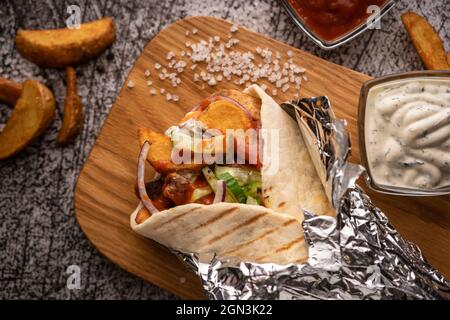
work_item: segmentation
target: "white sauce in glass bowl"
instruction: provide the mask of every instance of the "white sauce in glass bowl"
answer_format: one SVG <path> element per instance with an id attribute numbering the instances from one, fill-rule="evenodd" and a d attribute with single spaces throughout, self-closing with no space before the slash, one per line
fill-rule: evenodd
<path id="1" fill-rule="evenodd" d="M 450 186 L 450 78 L 409 78 L 381 84 L 370 89 L 367 98 L 365 116 L 365 140 L 368 163 L 372 178 L 376 184 L 388 186 L 422 190 L 433 190 L 438 188 Z"/>

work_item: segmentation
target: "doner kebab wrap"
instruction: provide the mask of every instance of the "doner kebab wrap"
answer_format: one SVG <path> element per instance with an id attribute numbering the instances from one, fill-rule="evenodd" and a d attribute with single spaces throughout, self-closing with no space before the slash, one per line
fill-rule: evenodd
<path id="1" fill-rule="evenodd" d="M 141 202 L 131 216 L 131 226 L 135 232 L 176 250 L 188 253 L 214 253 L 222 257 L 234 257 L 247 262 L 285 264 L 306 262 L 307 258 L 307 248 L 302 231 L 303 209 L 321 215 L 335 215 L 335 211 L 329 202 L 296 122 L 269 96 L 256 84 L 242 92 L 234 90 L 224 90 L 202 101 L 175 126 L 171 127 L 163 134 L 144 128 L 139 129 L 139 140 L 142 148 L 139 156 L 137 194 Z M 144 168 L 146 159 L 157 173 L 152 181 L 144 183 Z"/>

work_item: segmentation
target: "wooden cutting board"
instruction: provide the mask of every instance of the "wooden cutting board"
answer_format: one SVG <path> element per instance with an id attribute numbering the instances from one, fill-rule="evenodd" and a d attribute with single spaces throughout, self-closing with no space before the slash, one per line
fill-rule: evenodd
<path id="1" fill-rule="evenodd" d="M 167 51 L 176 53 L 186 50 L 185 44 L 187 40 L 193 43 L 217 35 L 228 41 L 231 24 L 225 21 L 209 17 L 195 17 L 179 21 L 167 27 L 148 44 L 135 64 L 104 125 L 78 180 L 75 193 L 76 216 L 81 227 L 91 242 L 102 254 L 122 268 L 184 298 L 205 298 L 195 273 L 190 271 L 173 255 L 165 248 L 154 242 L 135 234 L 129 226 L 129 216 L 138 204 L 134 191 L 137 158 L 139 150 L 136 132 L 138 127 L 145 126 L 161 132 L 180 120 L 186 112 L 200 100 L 220 89 L 229 88 L 239 88 L 231 82 L 222 81 L 214 88 L 193 82 L 193 72 L 187 67 L 182 77 L 182 85 L 173 89 L 169 83 L 160 81 L 154 63 L 166 64 Z M 302 84 L 301 97 L 325 95 L 330 98 L 337 117 L 346 119 L 353 138 L 353 162 L 359 162 L 359 155 L 356 122 L 358 100 L 361 84 L 371 78 L 367 76 L 323 60 L 310 54 L 251 31 L 240 28 L 233 36 L 241 41 L 235 50 L 254 51 L 256 47 L 269 48 L 274 52 L 280 51 L 284 58 L 289 49 L 293 52 L 294 62 L 307 69 L 308 80 Z M 406 198 L 374 194 L 369 192 L 373 200 L 389 217 L 394 226 L 408 239 L 419 245 L 430 262 L 449 278 L 450 274 L 450 198 Z M 180 97 L 179 103 L 169 102 L 159 92 L 161 86 Z M 280 90 L 275 98 L 279 103 L 293 98 L 294 90 L 284 93 Z M 158 92 L 157 96 L 151 96 L 147 84 L 149 79 L 153 81 L 153 86 Z M 143 74 L 148 68 L 153 75 L 148 79 Z M 134 83 L 133 89 L 127 86 L 130 80 Z M 198 29 L 198 34 L 192 35 L 192 29 Z M 189 38 L 185 34 L 187 30 L 191 31 Z"/>

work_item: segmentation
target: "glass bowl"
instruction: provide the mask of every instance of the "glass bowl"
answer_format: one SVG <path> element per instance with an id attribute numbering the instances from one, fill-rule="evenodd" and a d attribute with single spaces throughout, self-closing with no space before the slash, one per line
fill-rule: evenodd
<path id="1" fill-rule="evenodd" d="M 395 82 L 399 80 L 410 79 L 425 79 L 436 78 L 445 79 L 450 81 L 450 71 L 416 71 L 414 72 L 410 72 L 391 75 L 371 80 L 363 84 L 360 95 L 358 114 L 358 125 L 359 145 L 361 161 L 362 165 L 366 168 L 365 178 L 368 186 L 375 191 L 382 193 L 389 194 L 411 196 L 434 196 L 450 194 L 450 185 L 434 189 L 424 189 L 408 188 L 393 186 L 378 184 L 372 175 L 369 164 L 366 145 L 365 130 L 366 111 L 368 95 L 370 91 L 373 87 L 391 82 Z"/>
<path id="2" fill-rule="evenodd" d="M 288 0 L 280 0 L 282 4 L 286 10 L 288 14 L 298 27 L 299 27 L 317 44 L 322 48 L 328 50 L 336 48 L 348 42 L 362 33 L 367 30 L 369 25 L 367 22 L 372 21 L 373 15 L 365 21 L 356 27 L 345 34 L 331 41 L 323 39 L 315 33 L 307 26 L 303 20 L 292 6 Z M 396 0 L 391 0 L 386 2 L 380 10 L 379 15 L 373 21 L 373 23 L 377 23 L 381 18 L 395 6 Z"/>

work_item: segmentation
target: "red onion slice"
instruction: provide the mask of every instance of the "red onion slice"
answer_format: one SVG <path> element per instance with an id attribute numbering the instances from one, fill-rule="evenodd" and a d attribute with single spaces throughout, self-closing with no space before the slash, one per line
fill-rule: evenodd
<path id="1" fill-rule="evenodd" d="M 213 203 L 218 203 L 223 202 L 225 201 L 227 188 L 226 183 L 224 180 L 220 180 L 218 181 L 217 182 L 217 186 L 215 196 Z"/>
<path id="2" fill-rule="evenodd" d="M 153 205 L 152 201 L 148 195 L 146 190 L 145 183 L 145 163 L 150 147 L 150 143 L 146 140 L 141 149 L 138 160 L 137 177 L 137 181 L 139 197 L 141 201 L 147 210 L 152 214 L 159 212 L 159 210 Z"/>

